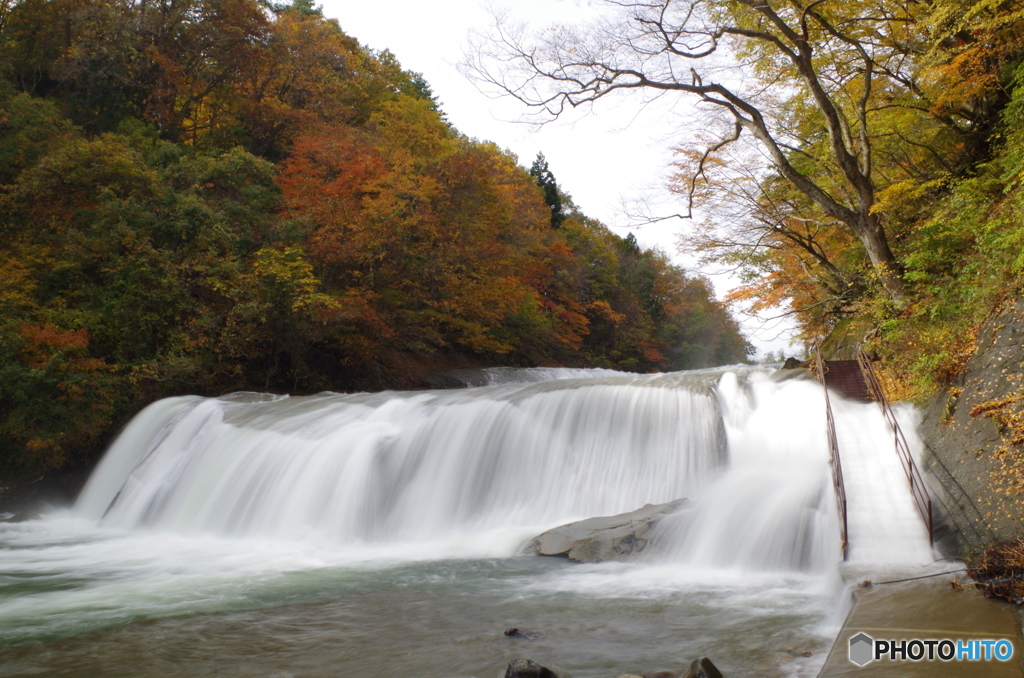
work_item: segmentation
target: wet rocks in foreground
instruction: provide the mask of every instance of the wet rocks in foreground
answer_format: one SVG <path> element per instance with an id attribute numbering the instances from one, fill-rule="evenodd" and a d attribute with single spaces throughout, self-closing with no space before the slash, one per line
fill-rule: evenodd
<path id="1" fill-rule="evenodd" d="M 627 674 L 621 675 L 617 678 L 724 678 L 723 675 L 711 661 L 706 656 L 693 661 L 685 672 L 679 672 L 668 670 L 658 670 L 646 672 L 639 674 Z"/>
<path id="2" fill-rule="evenodd" d="M 647 671 L 640 674 L 624 674 L 617 678 L 725 678 L 709 658 L 702 657 L 693 661 L 686 671 L 660 670 Z M 504 674 L 505 678 L 557 678 L 557 674 L 551 670 L 529 659 L 517 658 L 510 661 Z M 509 630 L 518 631 L 514 628 Z"/>
<path id="3" fill-rule="evenodd" d="M 707 657 L 702 657 L 692 662 L 687 673 L 682 678 L 723 678 L 723 674 L 718 669 Z"/>
<path id="4" fill-rule="evenodd" d="M 546 667 L 539 664 L 529 659 L 521 658 L 517 658 L 509 662 L 504 678 L 557 678 L 557 674 Z"/>

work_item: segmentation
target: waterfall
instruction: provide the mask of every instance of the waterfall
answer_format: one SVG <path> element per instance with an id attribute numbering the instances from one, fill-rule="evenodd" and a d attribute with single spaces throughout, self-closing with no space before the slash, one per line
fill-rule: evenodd
<path id="1" fill-rule="evenodd" d="M 237 536 L 286 536 L 313 532 L 343 542 L 416 542 L 501 529 L 532 529 L 571 519 L 630 510 L 647 502 L 662 502 L 684 496 L 726 464 L 726 448 L 718 400 L 705 379 L 675 375 L 659 376 L 618 375 L 595 379 L 565 379 L 449 391 L 284 397 L 241 394 L 215 399 L 172 399 L 147 408 L 120 437 L 83 492 L 76 508 L 110 526 L 130 529 L 144 527 Z"/>
<path id="2" fill-rule="evenodd" d="M 834 567 L 840 556 L 839 524 L 830 472 L 821 386 L 809 381 L 775 382 L 762 372 L 744 376 L 731 372 L 724 374 L 717 386 L 731 458 L 730 468 L 707 483 L 694 498 L 693 510 L 671 518 L 661 527 L 673 544 L 672 551 L 681 561 L 708 567 L 727 566 L 750 570 L 823 572 Z"/>
<path id="3" fill-rule="evenodd" d="M 265 673 L 358 676 L 379 671 L 384 656 L 389 675 L 494 675 L 512 650 L 501 631 L 512 624 L 546 633 L 529 647 L 584 675 L 619 675 L 707 654 L 734 675 L 814 676 L 833 639 L 841 583 L 899 571 L 919 574 L 933 556 L 883 419 L 874 405 L 832 400 L 847 483 L 851 561 L 840 565 L 839 520 L 830 472 L 822 389 L 818 383 L 755 366 L 645 375 L 583 370 L 466 370 L 438 381 L 439 385 L 470 385 L 452 390 L 287 396 L 240 392 L 219 398 L 177 397 L 154 402 L 129 423 L 95 470 L 74 507 L 22 522 L 0 522 L 0 665 L 42 675 L 118 673 L 152 677 L 167 673 L 163 657 L 189 656 L 191 673 L 230 676 L 244 658 Z M 558 558 L 515 557 L 523 545 L 542 531 L 574 520 L 629 511 L 683 497 L 691 500 L 657 526 L 649 545 L 634 563 L 575 564 Z M 913 410 L 898 410 L 913 451 Z"/>
<path id="4" fill-rule="evenodd" d="M 663 522 L 659 534 L 661 556 L 680 562 L 754 570 L 822 572 L 834 567 L 839 558 L 838 521 L 829 468 L 820 385 L 805 381 L 775 382 L 764 368 L 735 368 L 660 375 L 635 375 L 575 370 L 500 370 L 478 373 L 470 382 L 491 384 L 459 390 L 289 397 L 241 393 L 219 398 L 170 398 L 146 408 L 119 437 L 90 480 L 75 508 L 78 512 L 113 528 L 167 530 L 175 533 L 286 539 L 315 535 L 342 544 L 399 544 L 422 549 L 427 542 L 447 541 L 445 555 L 478 554 L 496 543 L 494 555 L 509 555 L 522 540 L 554 525 L 597 515 L 609 515 L 681 497 L 691 498 L 690 508 Z M 868 405 L 841 402 L 836 409 L 849 483 L 853 556 L 867 560 L 927 561 L 931 551 L 896 471 L 895 452 L 885 448 L 886 424 Z"/>

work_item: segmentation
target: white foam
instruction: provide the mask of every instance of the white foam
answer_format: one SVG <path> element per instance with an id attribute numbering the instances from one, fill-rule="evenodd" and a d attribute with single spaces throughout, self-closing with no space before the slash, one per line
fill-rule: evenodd
<path id="1" fill-rule="evenodd" d="M 316 396 L 304 398 L 173 398 L 146 408 L 124 432 L 98 468 L 77 505 L 77 512 L 108 527 L 293 540 L 314 536 L 340 544 L 376 546 L 420 555 L 429 543 L 445 556 L 508 555 L 532 531 L 595 515 L 609 515 L 686 496 L 692 500 L 688 509 L 663 524 L 661 551 L 681 563 L 759 571 L 827 572 L 839 561 L 839 528 L 826 447 L 824 402 L 819 385 L 806 381 L 772 382 L 768 370 L 739 368 L 725 371 L 640 376 L 596 372 L 589 377 L 453 391 Z M 861 562 L 918 563 L 931 561 L 931 550 L 892 445 L 892 432 L 875 405 L 833 399 L 848 496 L 851 557 Z M 917 445 L 909 418 L 908 438 Z"/>
<path id="2" fill-rule="evenodd" d="M 291 539 L 313 532 L 337 542 L 418 543 L 458 538 L 467 543 L 466 553 L 477 553 L 477 536 L 496 531 L 514 532 L 595 515 L 612 514 L 688 495 L 726 461 L 716 397 L 705 387 L 674 378 L 628 376 L 604 380 L 563 381 L 456 391 L 345 396 L 331 395 L 263 402 L 205 399 L 169 418 L 166 408 L 149 408 L 138 416 L 146 423 L 128 428 L 111 452 L 123 457 L 125 449 L 145 450 L 127 475 L 123 463 L 101 465 L 91 484 L 106 490 L 85 495 L 77 509 L 107 526 L 169 530 L 180 534 L 199 533 Z"/>

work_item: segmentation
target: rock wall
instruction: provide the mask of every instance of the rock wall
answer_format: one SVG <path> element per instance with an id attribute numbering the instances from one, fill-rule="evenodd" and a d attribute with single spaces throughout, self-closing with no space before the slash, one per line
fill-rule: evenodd
<path id="1" fill-rule="evenodd" d="M 957 384 L 936 396 L 926 408 L 920 429 L 927 450 L 923 462 L 937 495 L 933 500 L 944 515 L 947 542 L 956 550 L 975 549 L 992 539 L 1024 534 L 1020 508 L 991 487 L 991 475 L 1000 466 L 996 454 L 1010 442 L 1011 428 L 1005 425 L 1006 417 L 1024 414 L 1024 397 L 1024 299 L 1018 299 L 1008 304 L 980 328 L 976 350 Z M 1006 401 L 999 412 L 981 406 Z M 1024 454 L 1020 445 L 1011 445 L 1009 454 Z"/>

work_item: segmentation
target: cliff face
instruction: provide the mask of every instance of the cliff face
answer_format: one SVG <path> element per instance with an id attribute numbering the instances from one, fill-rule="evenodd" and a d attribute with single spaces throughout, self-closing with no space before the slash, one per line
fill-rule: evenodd
<path id="1" fill-rule="evenodd" d="M 1009 461 L 1024 453 L 1020 444 L 1013 444 L 1014 428 L 1012 419 L 1024 414 L 1024 298 L 1005 305 L 1002 310 L 981 327 L 977 340 L 977 347 L 958 383 L 935 397 L 926 409 L 920 429 L 926 448 L 924 466 L 930 472 L 941 502 L 947 525 L 960 548 L 976 548 L 988 541 L 1024 532 L 1021 507 L 1014 504 L 1014 499 L 993 489 L 991 479 Z"/>

